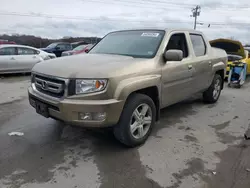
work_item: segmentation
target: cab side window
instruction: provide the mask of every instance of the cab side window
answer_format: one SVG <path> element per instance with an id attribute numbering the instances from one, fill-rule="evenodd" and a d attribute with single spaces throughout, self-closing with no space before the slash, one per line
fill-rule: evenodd
<path id="1" fill-rule="evenodd" d="M 6 48 L 1 48 L 0 51 L 0 55 L 16 55 L 16 49 L 13 47 L 4 47 Z"/>
<path id="2" fill-rule="evenodd" d="M 196 56 L 196 57 L 203 56 L 206 54 L 206 45 L 202 36 L 198 34 L 190 34 L 191 41 L 193 46 L 194 52 Z"/>
<path id="3" fill-rule="evenodd" d="M 183 58 L 189 57 L 188 56 L 188 49 L 186 37 L 184 33 L 179 33 L 177 34 L 173 34 L 170 39 L 167 45 L 166 49 L 167 50 L 165 51 L 174 49 L 178 50 L 181 50 L 183 53 Z"/>

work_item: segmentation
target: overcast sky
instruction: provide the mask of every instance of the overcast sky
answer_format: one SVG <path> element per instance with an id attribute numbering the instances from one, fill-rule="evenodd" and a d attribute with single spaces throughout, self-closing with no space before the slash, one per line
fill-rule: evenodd
<path id="1" fill-rule="evenodd" d="M 209 39 L 224 37 L 228 38 L 231 37 L 242 41 L 243 43 L 250 42 L 250 5 L 249 0 L 230 1 L 224 0 L 130 0 L 1 0 L 0 13 L 0 34 L 5 33 L 10 34 L 14 33 L 27 34 L 51 38 L 58 38 L 66 36 L 102 36 L 111 31 L 115 30 L 133 28 L 153 27 L 174 28 L 193 28 L 194 17 L 190 17 L 191 13 L 191 9 L 197 5 L 201 5 L 201 12 L 198 18 L 198 23 L 203 23 L 203 25 L 197 25 L 197 29 L 203 31 Z M 212 25 L 208 28 L 208 24 Z"/>

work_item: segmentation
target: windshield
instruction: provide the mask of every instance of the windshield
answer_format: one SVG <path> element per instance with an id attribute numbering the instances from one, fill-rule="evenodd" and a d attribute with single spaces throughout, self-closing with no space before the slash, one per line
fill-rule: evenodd
<path id="1" fill-rule="evenodd" d="M 89 53 L 94 54 L 94 53 L 109 54 L 124 55 L 141 58 L 152 58 L 155 56 L 163 37 L 165 33 L 165 31 L 161 30 L 137 30 L 135 31 L 124 31 L 114 32 L 109 34 L 100 41 L 97 45 L 93 47 Z"/>
<path id="2" fill-rule="evenodd" d="M 81 45 L 76 47 L 72 50 L 75 51 L 79 51 L 84 49 L 87 45 Z"/>
<path id="3" fill-rule="evenodd" d="M 53 43 L 51 44 L 46 47 L 47 48 L 52 48 L 56 47 L 58 43 Z"/>
<path id="4" fill-rule="evenodd" d="M 56 47 L 58 43 L 53 43 L 51 44 L 46 47 L 47 48 L 52 48 Z"/>

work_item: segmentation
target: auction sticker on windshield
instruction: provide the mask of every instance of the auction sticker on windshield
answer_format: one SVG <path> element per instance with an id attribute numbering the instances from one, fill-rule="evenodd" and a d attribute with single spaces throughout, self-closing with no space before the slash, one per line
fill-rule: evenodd
<path id="1" fill-rule="evenodd" d="M 142 36 L 149 37 L 158 37 L 159 35 L 159 33 L 142 33 L 141 37 Z"/>

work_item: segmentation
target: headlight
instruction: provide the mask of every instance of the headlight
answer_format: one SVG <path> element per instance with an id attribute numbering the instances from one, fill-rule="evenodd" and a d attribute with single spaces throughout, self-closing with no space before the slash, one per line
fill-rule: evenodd
<path id="1" fill-rule="evenodd" d="M 49 60 L 50 58 L 50 56 L 47 56 L 42 59 L 44 60 Z"/>
<path id="2" fill-rule="evenodd" d="M 105 79 L 98 80 L 84 79 L 80 79 L 76 80 L 76 94 L 83 94 L 96 92 L 101 91 L 105 89 L 107 85 L 107 80 Z"/>

